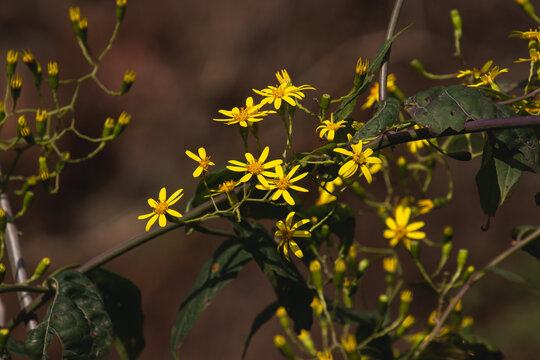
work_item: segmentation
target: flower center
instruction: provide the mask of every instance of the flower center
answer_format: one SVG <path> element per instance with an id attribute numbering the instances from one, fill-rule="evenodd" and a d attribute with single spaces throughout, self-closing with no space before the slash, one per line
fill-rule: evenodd
<path id="1" fill-rule="evenodd" d="M 395 237 L 399 238 L 397 239 L 402 239 L 406 237 L 407 232 L 406 228 L 399 226 L 394 230 L 395 234 Z"/>
<path id="2" fill-rule="evenodd" d="M 326 126 L 327 129 L 331 131 L 334 131 L 338 129 L 339 127 L 340 126 L 336 123 L 328 123 Z"/>
<path id="3" fill-rule="evenodd" d="M 209 165 L 210 161 L 210 156 L 208 156 L 206 157 L 200 161 L 199 166 L 202 167 L 204 172 L 207 172 L 208 170 Z"/>
<path id="4" fill-rule="evenodd" d="M 273 89 L 273 96 L 277 98 L 282 98 L 284 95 L 284 91 L 281 87 L 281 86 L 275 89 Z"/>
<path id="5" fill-rule="evenodd" d="M 264 169 L 263 165 L 261 162 L 257 161 L 253 162 L 252 162 L 246 165 L 246 168 L 248 172 L 254 175 L 258 175 L 262 173 Z"/>
<path id="6" fill-rule="evenodd" d="M 286 242 L 290 241 L 293 237 L 293 231 L 289 230 L 291 229 L 286 228 L 286 229 L 281 230 L 281 235 L 282 241 Z"/>
<path id="7" fill-rule="evenodd" d="M 236 121 L 241 122 L 247 121 L 247 120 L 249 117 L 249 109 L 248 109 L 241 107 L 239 113 L 233 115 L 233 119 Z"/>
<path id="8" fill-rule="evenodd" d="M 286 190 L 290 185 L 291 184 L 288 178 L 285 177 L 274 181 L 275 187 L 281 190 Z"/>
<path id="9" fill-rule="evenodd" d="M 235 184 L 234 180 L 228 180 L 230 181 L 225 181 L 225 182 L 219 185 L 219 190 L 224 193 L 228 193 L 234 189 L 235 185 Z"/>
<path id="10" fill-rule="evenodd" d="M 359 165 L 365 164 L 366 163 L 366 159 L 363 153 L 361 152 L 359 153 L 355 153 L 353 156 L 353 161 L 357 163 Z"/>
<path id="11" fill-rule="evenodd" d="M 160 201 L 156 206 L 153 211 L 156 214 L 160 215 L 164 215 L 168 209 L 168 204 L 164 201 Z"/>

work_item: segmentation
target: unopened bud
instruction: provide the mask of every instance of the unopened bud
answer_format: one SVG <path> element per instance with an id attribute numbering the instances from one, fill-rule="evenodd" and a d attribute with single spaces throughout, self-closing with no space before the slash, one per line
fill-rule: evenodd
<path id="1" fill-rule="evenodd" d="M 116 9 L 116 17 L 118 22 L 122 22 L 125 16 L 127 0 L 117 0 L 116 3 L 117 4 Z"/>
<path id="2" fill-rule="evenodd" d="M 26 191 L 23 198 L 23 205 L 21 209 L 16 215 L 16 217 L 19 217 L 25 214 L 27 210 L 33 201 L 35 195 L 34 192 L 30 191 Z"/>
<path id="3" fill-rule="evenodd" d="M 409 250 L 411 254 L 411 255 L 415 261 L 420 261 L 420 245 L 418 241 L 412 240 L 409 243 Z"/>
<path id="4" fill-rule="evenodd" d="M 468 280 L 473 273 L 474 273 L 475 269 L 476 268 L 472 265 L 469 265 L 466 269 L 463 275 L 462 280 L 464 282 L 468 281 Z"/>
<path id="5" fill-rule="evenodd" d="M 274 338 L 274 344 L 275 346 L 286 359 L 290 360 L 294 360 L 295 358 L 293 351 L 289 344 L 288 344 L 286 338 L 281 335 L 276 335 Z"/>
<path id="6" fill-rule="evenodd" d="M 112 135 L 113 134 L 113 130 L 115 126 L 115 122 L 114 118 L 110 117 L 108 117 L 105 121 L 102 133 L 102 137 L 105 138 L 106 138 Z"/>
<path id="7" fill-rule="evenodd" d="M 10 88 L 12 99 L 15 104 L 20 95 L 22 86 L 22 78 L 17 74 L 16 74 L 11 78 L 10 84 Z"/>
<path id="8" fill-rule="evenodd" d="M 6 114 L 5 111 L 5 105 L 3 101 L 0 101 L 0 123 L 3 119 L 4 120 Z M 2 125 L 3 124 L 0 124 L 0 130 Z"/>
<path id="9" fill-rule="evenodd" d="M 78 31 L 78 36 L 82 43 L 86 44 L 87 39 L 88 35 L 88 19 L 85 17 L 81 17 L 77 23 Z"/>
<path id="10" fill-rule="evenodd" d="M 450 14 L 452 22 L 454 28 L 454 32 L 456 39 L 460 39 L 462 35 L 462 22 L 461 17 L 458 10 L 453 8 L 450 12 Z"/>
<path id="11" fill-rule="evenodd" d="M 358 272 L 359 276 L 362 276 L 364 272 L 368 267 L 370 263 L 369 259 L 365 258 L 361 260 L 358 265 Z"/>
<path id="12" fill-rule="evenodd" d="M 410 303 L 412 302 L 412 292 L 409 290 L 405 290 L 401 292 L 400 301 L 401 299 L 400 308 L 400 317 L 404 318 L 408 315 L 410 307 Z"/>
<path id="13" fill-rule="evenodd" d="M 396 337 L 399 338 L 410 328 L 415 321 L 415 318 L 412 316 L 411 315 L 407 315 L 396 331 Z"/>
<path id="14" fill-rule="evenodd" d="M 0 350 L 3 354 L 4 353 L 6 345 L 9 335 L 10 332 L 9 329 L 5 328 L 1 329 L 0 330 Z"/>
<path id="15" fill-rule="evenodd" d="M 452 226 L 449 225 L 445 227 L 443 231 L 443 243 L 446 243 L 451 241 L 454 235 L 454 231 Z"/>
<path id="16" fill-rule="evenodd" d="M 326 93 L 321 96 L 320 105 L 321 113 L 324 115 L 329 107 L 331 100 L 331 95 Z"/>
<path id="17" fill-rule="evenodd" d="M 46 126 L 46 122 L 48 118 L 47 110 L 43 109 L 44 110 L 37 109 L 35 117 L 36 123 L 36 132 L 39 137 L 42 138 L 45 132 Z"/>
<path id="18" fill-rule="evenodd" d="M 127 70 L 124 75 L 120 93 L 123 95 L 124 94 L 128 92 L 132 86 L 134 82 L 136 77 L 136 73 L 134 71 L 128 70 Z"/>
<path id="19" fill-rule="evenodd" d="M 4 282 L 5 275 L 6 273 L 6 269 L 4 264 L 2 263 L 0 263 L 0 284 Z"/>
<path id="20" fill-rule="evenodd" d="M 18 52 L 13 50 L 9 50 L 7 53 L 6 60 L 6 70 L 7 80 L 11 79 L 11 78 L 14 73 L 17 63 L 18 57 Z"/>
<path id="21" fill-rule="evenodd" d="M 31 145 L 34 144 L 34 138 L 28 125 L 28 123 L 25 115 L 21 115 L 18 120 L 17 123 L 17 131 L 18 135 L 24 139 L 27 143 Z"/>
<path id="22" fill-rule="evenodd" d="M 276 311 L 276 315 L 281 325 L 285 331 L 289 331 L 290 325 L 287 314 L 286 309 L 282 306 L 280 306 Z"/>
<path id="23" fill-rule="evenodd" d="M 341 342 L 349 360 L 360 360 L 359 355 L 357 349 L 357 344 L 356 337 L 352 334 L 349 333 L 346 338 L 341 337 Z"/>
<path id="24" fill-rule="evenodd" d="M 314 344 L 314 343 L 308 330 L 302 329 L 299 333 L 298 338 L 302 344 L 303 344 L 305 349 L 311 356 L 315 356 L 316 354 L 316 350 Z"/>
<path id="25" fill-rule="evenodd" d="M 334 277 L 333 281 L 335 286 L 337 290 L 341 290 L 343 286 L 345 275 L 346 268 L 346 264 L 344 260 L 342 258 L 338 258 L 335 262 L 334 267 Z"/>
<path id="26" fill-rule="evenodd" d="M 388 299 L 387 295 L 383 294 L 381 294 L 378 299 L 378 307 L 377 305 L 378 312 L 381 317 L 385 315 L 388 308 Z"/>
<path id="27" fill-rule="evenodd" d="M 115 138 L 116 137 L 120 135 L 128 125 L 130 123 L 131 119 L 131 115 L 125 112 L 122 112 L 119 117 L 118 121 L 115 126 L 113 130 L 113 134 Z"/>
<path id="28" fill-rule="evenodd" d="M 426 72 L 426 71 L 421 62 L 417 59 L 413 59 L 410 64 L 413 68 L 421 74 L 425 74 Z"/>
<path id="29" fill-rule="evenodd" d="M 54 92 L 56 92 L 58 88 L 59 83 L 58 66 L 57 62 L 49 62 L 47 67 L 48 71 L 48 81 L 51 88 Z"/>
<path id="30" fill-rule="evenodd" d="M 460 249 L 457 256 L 457 264 L 458 272 L 460 272 L 464 267 L 467 261 L 468 257 L 468 250 L 466 249 Z"/>
<path id="31" fill-rule="evenodd" d="M 33 278 L 37 278 L 41 276 L 46 272 L 50 265 L 50 258 L 46 257 L 44 258 L 43 258 L 37 266 L 32 277 Z"/>
<path id="32" fill-rule="evenodd" d="M 323 285 L 323 280 L 322 276 L 321 265 L 319 261 L 318 260 L 314 260 L 310 262 L 309 268 L 313 284 L 318 291 L 322 291 Z"/>
<path id="33" fill-rule="evenodd" d="M 0 208 L 0 232 L 2 235 L 5 231 L 7 224 L 7 216 L 4 210 Z"/>
<path id="34" fill-rule="evenodd" d="M 319 299 L 315 296 L 312 301 L 310 305 L 313 311 L 316 315 L 321 315 L 323 311 L 323 306 Z"/>
<path id="35" fill-rule="evenodd" d="M 38 160 L 39 167 L 38 170 L 38 174 L 41 181 L 46 181 L 49 179 L 50 175 L 47 163 L 47 159 L 43 156 L 40 156 Z"/>

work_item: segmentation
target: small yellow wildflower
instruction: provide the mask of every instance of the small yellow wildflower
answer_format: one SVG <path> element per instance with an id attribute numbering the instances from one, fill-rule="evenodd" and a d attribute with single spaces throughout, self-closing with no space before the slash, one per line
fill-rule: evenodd
<path id="1" fill-rule="evenodd" d="M 209 191 L 213 194 L 221 194 L 223 193 L 228 194 L 234 190 L 234 188 L 240 183 L 233 180 L 228 180 L 226 181 L 225 181 L 219 185 L 217 190 L 211 190 Z"/>
<path id="2" fill-rule="evenodd" d="M 495 77 L 496 77 L 502 73 L 508 72 L 508 68 L 500 69 L 499 66 L 495 66 L 491 67 L 493 61 L 489 60 L 491 61 L 486 62 L 481 69 L 474 68 L 471 70 L 460 70 L 457 78 L 463 77 L 469 75 L 470 75 L 476 80 L 480 80 L 475 84 L 469 85 L 467 86 L 473 87 L 477 87 L 485 85 L 489 85 L 492 89 L 496 91 L 500 91 L 500 89 L 494 81 Z"/>
<path id="3" fill-rule="evenodd" d="M 123 81 L 127 83 L 132 83 L 134 82 L 136 77 L 136 73 L 132 70 L 126 70 L 124 74 Z"/>
<path id="4" fill-rule="evenodd" d="M 48 71 L 48 75 L 51 76 L 57 76 L 58 74 L 58 63 L 56 62 L 49 62 L 47 67 Z"/>
<path id="5" fill-rule="evenodd" d="M 281 249 L 286 258 L 290 261 L 289 253 L 289 249 L 293 252 L 296 257 L 301 258 L 303 257 L 303 253 L 293 238 L 307 238 L 311 236 L 310 232 L 306 230 L 296 230 L 297 228 L 310 222 L 310 219 L 304 219 L 297 222 L 293 225 L 293 218 L 296 212 L 290 212 L 284 221 L 280 220 L 276 223 L 277 229 L 273 237 L 281 239 L 280 240 L 277 248 L 279 252 Z"/>
<path id="6" fill-rule="evenodd" d="M 290 205 L 294 205 L 295 204 L 294 200 L 288 190 L 290 189 L 303 192 L 309 192 L 305 188 L 293 185 L 293 183 L 300 180 L 305 177 L 308 173 L 303 173 L 294 177 L 293 176 L 300 166 L 300 165 L 294 166 L 287 175 L 284 175 L 283 169 L 281 165 L 275 165 L 275 175 L 276 179 L 269 179 L 270 183 L 266 186 L 260 184 L 256 186 L 258 189 L 265 190 L 275 190 L 271 198 L 271 200 L 275 201 L 281 197 Z"/>
<path id="7" fill-rule="evenodd" d="M 340 128 L 346 127 L 345 126 L 346 120 L 341 120 L 336 123 L 334 123 L 333 113 L 331 113 L 331 119 L 329 120 L 325 120 L 323 121 L 323 125 L 318 126 L 316 130 L 317 131 L 321 130 L 320 131 L 319 135 L 322 139 L 326 133 L 326 136 L 328 141 L 333 141 L 335 136 L 335 132 Z"/>
<path id="8" fill-rule="evenodd" d="M 319 197 L 314 205 L 322 205 L 336 200 L 336 196 L 333 195 L 336 186 L 340 186 L 344 183 L 340 176 L 335 179 L 335 180 L 327 182 L 321 183 L 321 187 L 319 187 Z"/>
<path id="9" fill-rule="evenodd" d="M 521 31 L 512 31 L 512 34 L 508 36 L 511 37 L 518 37 L 522 39 L 526 39 L 530 40 L 535 39 L 540 42 L 540 34 L 539 32 L 540 28 L 535 30 L 529 29 L 531 30 L 523 32 Z"/>
<path id="10" fill-rule="evenodd" d="M 234 166 L 227 166 L 227 169 L 237 172 L 247 172 L 238 182 L 241 183 L 249 181 L 255 175 L 259 181 L 263 186 L 267 187 L 268 183 L 265 177 L 273 177 L 274 173 L 266 170 L 272 168 L 273 168 L 281 164 L 282 160 L 279 159 L 270 161 L 265 163 L 269 153 L 269 147 L 266 146 L 257 161 L 251 153 L 246 153 L 245 157 L 247 161 L 246 163 L 234 160 L 228 161 Z"/>
<path id="11" fill-rule="evenodd" d="M 425 214 L 429 212 L 435 207 L 433 201 L 430 199 L 421 199 L 417 201 L 417 205 L 419 209 L 419 213 L 421 214 Z"/>
<path id="12" fill-rule="evenodd" d="M 273 103 L 276 110 L 280 109 L 283 100 L 292 106 L 296 106 L 297 102 L 305 97 L 303 90 L 315 90 L 315 88 L 309 85 L 294 86 L 289 75 L 286 70 L 282 69 L 280 73 L 276 73 L 276 76 L 280 84 L 276 86 L 269 86 L 262 90 L 253 89 L 254 92 L 265 97 L 260 104 L 269 104 Z"/>
<path id="13" fill-rule="evenodd" d="M 317 354 L 317 360 L 333 360 L 333 356 L 330 350 L 327 350 L 323 352 L 322 351 L 318 351 Z"/>
<path id="14" fill-rule="evenodd" d="M 79 7 L 70 7 L 69 10 L 69 16 L 71 21 L 73 22 L 77 22 L 79 21 L 81 16 L 80 9 Z"/>
<path id="15" fill-rule="evenodd" d="M 390 273 L 394 273 L 396 271 L 397 265 L 397 261 L 395 257 L 385 257 L 383 260 L 383 268 L 386 272 Z"/>
<path id="16" fill-rule="evenodd" d="M 409 241 L 412 239 L 418 240 L 426 238 L 425 232 L 417 231 L 424 226 L 425 222 L 419 222 L 409 223 L 411 212 L 411 208 L 400 205 L 396 207 L 395 218 L 387 217 L 385 222 L 388 228 L 384 231 L 383 236 L 388 239 L 390 239 L 390 246 L 395 247 L 399 241 L 403 241 L 404 244 L 408 249 L 409 245 Z"/>
<path id="17" fill-rule="evenodd" d="M 379 102 L 379 82 L 375 82 L 370 89 L 366 102 L 362 105 L 361 109 L 364 110 L 373 106 L 375 102 Z M 389 74 L 387 78 L 387 89 L 389 93 L 393 92 L 397 90 L 397 86 L 395 84 L 396 78 L 394 74 Z"/>
<path id="18" fill-rule="evenodd" d="M 378 164 L 382 163 L 381 159 L 374 156 L 372 156 L 373 150 L 369 148 L 363 151 L 362 150 L 362 140 L 356 144 L 351 144 L 352 151 L 340 148 L 335 148 L 334 151 L 347 156 L 351 156 L 352 158 L 339 168 L 338 174 L 342 177 L 345 178 L 351 177 L 358 170 L 359 166 L 361 170 L 369 184 L 372 182 L 372 176 L 367 164 Z"/>
<path id="19" fill-rule="evenodd" d="M 195 170 L 193 173 L 193 177 L 198 177 L 202 174 L 204 174 L 208 171 L 208 167 L 211 166 L 215 165 L 214 163 L 210 161 L 210 156 L 207 156 L 206 149 L 205 151 L 204 147 L 200 147 L 198 150 L 198 156 L 192 152 L 188 150 L 185 151 L 186 155 L 188 156 L 199 163 L 199 165 Z"/>
<path id="20" fill-rule="evenodd" d="M 455 77 L 459 78 L 470 75 L 473 76 L 474 79 L 478 79 L 483 74 L 489 71 L 493 62 L 492 60 L 488 60 L 480 69 L 473 67 L 473 69 L 471 70 L 459 70 L 459 74 Z"/>
<path id="21" fill-rule="evenodd" d="M 352 353 L 356 351 L 357 347 L 357 343 L 356 338 L 353 334 L 349 333 L 347 337 L 348 338 L 341 338 L 341 342 L 345 351 L 348 353 Z"/>
<path id="22" fill-rule="evenodd" d="M 369 66 L 369 60 L 362 61 L 362 57 L 358 58 L 355 71 L 357 75 L 362 75 L 367 73 L 367 70 Z"/>
<path id="23" fill-rule="evenodd" d="M 6 57 L 7 63 L 12 64 L 16 63 L 18 58 L 18 52 L 13 50 L 9 50 Z"/>
<path id="24" fill-rule="evenodd" d="M 166 190 L 164 186 L 159 193 L 158 201 L 151 198 L 148 199 L 148 203 L 152 209 L 153 208 L 152 212 L 144 215 L 140 215 L 137 219 L 145 219 L 150 218 L 147 223 L 146 228 L 147 232 L 153 224 L 159 219 L 159 225 L 163 228 L 166 224 L 166 215 L 167 213 L 173 216 L 178 217 L 182 217 L 182 214 L 176 211 L 169 208 L 171 206 L 175 204 L 183 195 L 182 193 L 183 189 L 180 189 L 175 192 L 167 199 L 166 194 Z"/>
<path id="25" fill-rule="evenodd" d="M 532 48 L 529 52 L 530 58 L 525 59 L 523 58 L 519 58 L 518 60 L 514 61 L 515 63 L 526 62 L 540 62 L 540 52 L 536 49 Z"/>
<path id="26" fill-rule="evenodd" d="M 253 97 L 248 97 L 245 103 L 245 107 L 236 107 L 231 110 L 219 110 L 219 114 L 220 113 L 230 118 L 224 119 L 212 119 L 215 121 L 225 122 L 227 125 L 238 124 L 243 127 L 249 127 L 253 122 L 257 122 L 263 120 L 262 117 L 266 116 L 271 113 L 275 113 L 276 112 L 271 110 L 267 111 L 259 111 L 264 104 L 263 102 L 254 106 Z"/>

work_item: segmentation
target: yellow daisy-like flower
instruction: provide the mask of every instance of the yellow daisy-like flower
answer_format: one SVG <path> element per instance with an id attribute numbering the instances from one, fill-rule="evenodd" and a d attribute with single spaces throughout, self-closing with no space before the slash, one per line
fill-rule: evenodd
<path id="1" fill-rule="evenodd" d="M 361 109 L 364 110 L 373 106 L 375 102 L 379 102 L 379 82 L 375 82 L 370 89 L 366 102 L 362 105 Z M 396 78 L 394 74 L 389 74 L 387 78 L 387 89 L 389 93 L 393 92 L 397 90 L 397 86 L 395 84 Z"/>
<path id="2" fill-rule="evenodd" d="M 419 149 L 421 149 L 425 146 L 429 145 L 429 143 L 427 140 L 423 139 L 421 140 L 420 140 L 409 142 L 407 143 L 407 147 L 410 153 L 414 155 L 416 155 L 417 154 Z M 414 125 L 414 129 L 419 129 L 421 128 L 417 125 Z"/>
<path id="3" fill-rule="evenodd" d="M 317 354 L 317 360 L 333 360 L 333 356 L 330 350 L 326 350 L 324 351 L 318 351 Z"/>
<path id="4" fill-rule="evenodd" d="M 515 63 L 526 62 L 540 62 L 540 52 L 534 48 L 529 51 L 530 58 L 525 59 L 523 58 L 519 58 L 519 60 L 514 61 Z"/>
<path id="5" fill-rule="evenodd" d="M 481 75 L 489 71 L 493 62 L 492 60 L 488 60 L 480 69 L 473 67 L 473 69 L 471 70 L 459 70 L 459 74 L 455 77 L 459 78 L 470 75 L 474 77 L 476 79 L 480 78 Z"/>
<path id="6" fill-rule="evenodd" d="M 526 39 L 530 40 L 535 39 L 540 42 L 540 36 L 539 29 L 531 30 L 523 32 L 521 31 L 512 31 L 512 34 L 508 36 L 510 37 L 518 37 L 522 39 Z"/>
<path id="7" fill-rule="evenodd" d="M 323 121 L 323 125 L 318 126 L 315 131 L 320 131 L 319 134 L 320 138 L 324 138 L 325 133 L 328 141 L 333 141 L 335 136 L 335 132 L 340 128 L 346 127 L 345 126 L 346 120 L 341 120 L 336 123 L 334 123 L 333 113 L 331 113 L 331 119 L 329 120 L 325 120 Z"/>
<path id="8" fill-rule="evenodd" d="M 265 163 L 269 153 L 269 147 L 266 146 L 257 161 L 251 153 L 246 153 L 245 157 L 247 161 L 246 163 L 234 160 L 228 161 L 234 166 L 228 165 L 227 169 L 237 172 L 247 172 L 238 182 L 241 183 L 249 181 L 255 175 L 261 184 L 266 187 L 269 185 L 265 177 L 273 177 L 274 173 L 266 170 L 276 167 L 283 162 L 279 159 Z"/>
<path id="9" fill-rule="evenodd" d="M 147 201 L 150 207 L 153 208 L 152 212 L 138 217 L 139 220 L 150 218 L 147 223 L 146 228 L 147 232 L 153 224 L 159 219 L 159 225 L 163 228 L 166 224 L 166 215 L 167 213 L 173 216 L 178 217 L 182 217 L 182 214 L 177 211 L 170 209 L 169 207 L 175 204 L 183 195 L 182 193 L 183 189 L 180 189 L 175 192 L 168 198 L 166 196 L 166 189 L 164 186 L 159 193 L 158 202 L 150 197 Z"/>
<path id="10" fill-rule="evenodd" d="M 303 173 L 294 177 L 293 176 L 300 166 L 300 165 L 294 166 L 287 175 L 284 175 L 283 169 L 281 165 L 277 165 L 275 168 L 275 174 L 273 174 L 277 179 L 269 179 L 270 182 L 268 186 L 258 185 L 256 187 L 262 190 L 275 190 L 271 198 L 271 200 L 275 201 L 281 197 L 290 205 L 294 205 L 295 204 L 294 200 L 288 190 L 290 189 L 303 192 L 309 192 L 304 188 L 292 184 L 298 181 L 305 177 L 308 173 Z"/>
<path id="11" fill-rule="evenodd" d="M 260 111 L 260 109 L 265 103 L 261 103 L 254 106 L 253 97 L 248 97 L 246 100 L 245 107 L 236 107 L 231 110 L 219 110 L 219 113 L 229 117 L 228 119 L 213 119 L 214 121 L 225 122 L 227 125 L 238 124 L 243 127 L 251 126 L 253 122 L 257 122 L 263 120 L 262 117 L 266 116 L 271 113 L 275 113 L 276 112 L 271 110 L 265 111 Z"/>
<path id="12" fill-rule="evenodd" d="M 192 152 L 188 150 L 185 151 L 186 155 L 199 163 L 199 165 L 195 170 L 193 173 L 193 177 L 198 177 L 202 174 L 204 174 L 208 171 L 208 167 L 216 164 L 210 161 L 210 156 L 207 156 L 206 150 L 202 147 L 201 146 L 198 150 L 198 156 Z"/>
<path id="13" fill-rule="evenodd" d="M 361 75 L 363 75 L 367 73 L 367 70 L 369 66 L 369 60 L 366 59 L 364 62 L 360 56 L 357 61 L 356 67 L 355 70 L 356 74 Z"/>
<path id="14" fill-rule="evenodd" d="M 261 103 L 263 105 L 267 103 L 269 104 L 273 103 L 276 110 L 280 109 L 283 100 L 292 106 L 296 106 L 298 100 L 302 100 L 305 96 L 302 91 L 310 89 L 315 91 L 315 88 L 309 85 L 302 85 L 298 87 L 291 84 L 290 78 L 286 70 L 283 70 L 275 74 L 281 84 L 277 86 L 268 86 L 267 88 L 260 90 L 253 89 L 254 92 L 265 97 Z"/>
<path id="15" fill-rule="evenodd" d="M 227 194 L 231 193 L 239 183 L 233 180 L 228 180 L 226 181 L 225 181 L 219 185 L 217 190 L 211 189 L 210 192 L 211 194 L 215 195 L 224 193 Z"/>
<path id="16" fill-rule="evenodd" d="M 311 221 L 308 219 L 304 219 L 297 222 L 293 225 L 292 223 L 295 212 L 290 212 L 286 218 L 285 222 L 280 219 L 276 224 L 278 230 L 275 232 L 274 237 L 280 239 L 277 249 L 278 251 L 282 250 L 286 258 L 290 261 L 289 253 L 289 249 L 293 252 L 296 257 L 301 258 L 303 257 L 303 253 L 293 238 L 307 238 L 311 236 L 310 232 L 306 230 L 295 230 L 305 224 Z"/>
<path id="17" fill-rule="evenodd" d="M 338 174 L 342 177 L 345 178 L 351 177 L 358 170 L 359 166 L 361 170 L 369 184 L 372 182 L 372 176 L 367 164 L 381 164 L 382 160 L 377 157 L 372 156 L 373 150 L 369 148 L 363 151 L 362 150 L 362 143 L 361 141 L 356 144 L 351 144 L 352 151 L 340 148 L 335 148 L 334 151 L 342 154 L 347 156 L 351 156 L 352 158 L 339 168 Z M 349 138 L 350 141 L 350 135 Z"/>
<path id="18" fill-rule="evenodd" d="M 419 209 L 419 213 L 421 214 L 425 214 L 430 212 L 435 207 L 434 202 L 430 199 L 421 199 L 417 201 L 417 205 Z"/>
<path id="19" fill-rule="evenodd" d="M 399 241 L 403 241 L 404 245 L 408 248 L 410 239 L 418 240 L 426 238 L 426 233 L 417 230 L 423 227 L 425 223 L 421 221 L 417 222 L 409 223 L 412 208 L 399 205 L 396 209 L 395 214 L 395 218 L 387 217 L 385 221 L 388 228 L 383 232 L 383 236 L 388 239 L 390 239 L 390 246 L 395 247 Z"/>
<path id="20" fill-rule="evenodd" d="M 495 66 L 489 70 L 486 74 L 480 76 L 479 80 L 481 80 L 477 83 L 472 85 L 468 85 L 471 87 L 477 87 L 485 85 L 489 85 L 492 89 L 496 91 L 500 91 L 500 90 L 499 86 L 495 83 L 494 79 L 499 75 L 504 72 L 508 72 L 508 68 L 502 69 L 500 71 L 498 66 Z"/>

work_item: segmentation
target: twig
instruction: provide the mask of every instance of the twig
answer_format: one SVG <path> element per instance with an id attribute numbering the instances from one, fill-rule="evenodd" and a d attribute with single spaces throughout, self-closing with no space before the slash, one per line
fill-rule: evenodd
<path id="1" fill-rule="evenodd" d="M 388 62 L 388 58 L 390 53 L 390 49 L 387 55 L 387 59 L 383 63 L 380 69 L 379 94 L 379 101 L 382 101 L 386 99 L 387 91 L 387 84 Z M 396 0 L 389 23 L 386 36 L 386 40 L 388 40 L 392 37 L 395 30 L 401 8 L 404 0 Z"/>

